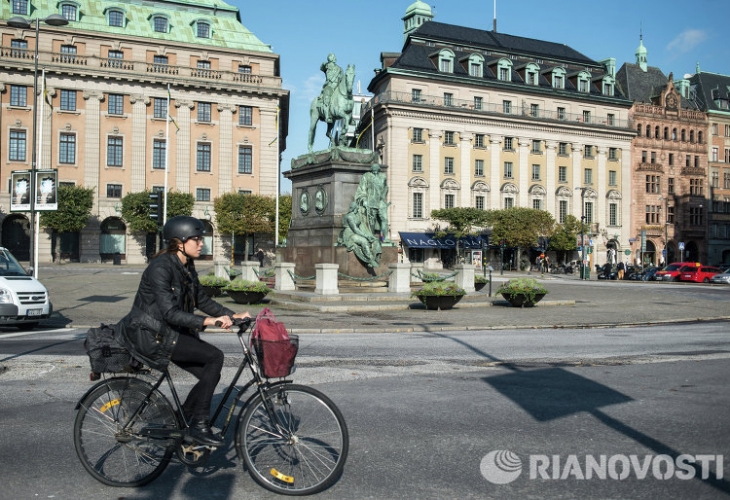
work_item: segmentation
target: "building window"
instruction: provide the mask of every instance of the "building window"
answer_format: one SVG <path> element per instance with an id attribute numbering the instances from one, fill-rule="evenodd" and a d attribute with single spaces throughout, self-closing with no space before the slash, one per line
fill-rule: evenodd
<path id="1" fill-rule="evenodd" d="M 533 164 L 532 167 L 532 180 L 535 181 L 539 181 L 541 177 L 540 173 L 541 169 L 540 165 L 538 164 Z"/>
<path id="2" fill-rule="evenodd" d="M 606 123 L 611 126 L 615 125 L 615 115 L 613 114 L 607 114 L 607 118 Z"/>
<path id="3" fill-rule="evenodd" d="M 510 68 L 508 67 L 500 67 L 498 73 L 498 79 L 501 81 L 511 81 L 511 75 Z"/>
<path id="4" fill-rule="evenodd" d="M 509 137 L 506 137 L 504 140 L 504 150 L 509 151 L 513 151 L 513 138 Z"/>
<path id="5" fill-rule="evenodd" d="M 113 115 L 122 115 L 124 111 L 124 99 L 123 95 L 117 94 L 108 94 L 108 114 Z"/>
<path id="6" fill-rule="evenodd" d="M 451 93 L 444 93 L 443 98 L 443 102 L 444 106 L 453 106 L 453 94 Z"/>
<path id="7" fill-rule="evenodd" d="M 560 120 L 565 120 L 566 118 L 566 111 L 564 107 L 558 107 L 557 110 L 557 119 Z"/>
<path id="8" fill-rule="evenodd" d="M 582 114 L 583 116 L 583 122 L 586 123 L 591 123 L 591 112 L 586 110 L 584 110 Z"/>
<path id="9" fill-rule="evenodd" d="M 198 70 L 194 75 L 203 78 L 210 78 L 211 74 L 209 70 L 211 69 L 211 65 L 210 61 L 206 60 L 199 60 L 196 65 Z"/>
<path id="10" fill-rule="evenodd" d="M 673 166 L 675 163 L 674 158 L 675 160 L 674 153 L 669 153 L 668 156 L 668 164 L 669 166 Z"/>
<path id="11" fill-rule="evenodd" d="M 249 106 L 239 106 L 239 125 L 244 126 L 252 126 L 253 107 Z"/>
<path id="12" fill-rule="evenodd" d="M 699 168 L 700 167 L 700 163 L 699 156 L 694 156 L 694 166 L 695 168 Z"/>
<path id="13" fill-rule="evenodd" d="M 418 192 L 413 194 L 413 212 L 412 216 L 415 218 L 423 218 L 423 193 Z"/>
<path id="14" fill-rule="evenodd" d="M 542 210 L 542 200 L 540 199 L 536 198 L 532 200 L 532 208 L 536 210 Z"/>
<path id="15" fill-rule="evenodd" d="M 568 154 L 568 144 L 563 142 L 562 142 L 558 144 L 558 155 L 565 156 L 569 155 Z"/>
<path id="16" fill-rule="evenodd" d="M 502 104 L 503 106 L 503 113 L 507 114 L 511 114 L 512 110 L 511 101 L 505 100 L 504 100 Z"/>
<path id="17" fill-rule="evenodd" d="M 672 225 L 675 221 L 674 206 L 668 206 L 667 209 L 667 217 L 666 222 Z"/>
<path id="18" fill-rule="evenodd" d="M 64 164 L 75 164 L 76 140 L 76 135 L 69 133 L 61 133 L 59 137 L 59 163 Z"/>
<path id="19" fill-rule="evenodd" d="M 199 122 L 203 122 L 207 123 L 211 122 L 211 103 L 203 102 L 199 102 L 197 106 L 197 119 Z"/>
<path id="20" fill-rule="evenodd" d="M 122 196 L 122 185 L 120 184 L 107 184 L 107 190 L 106 197 L 109 198 L 121 198 Z"/>
<path id="21" fill-rule="evenodd" d="M 239 65 L 238 68 L 238 73 L 241 74 L 252 74 L 252 67 L 249 65 Z"/>
<path id="22" fill-rule="evenodd" d="M 655 175 L 645 175 L 645 193 L 659 193 L 660 183 L 660 177 Z"/>
<path id="23" fill-rule="evenodd" d="M 483 107 L 483 98 L 481 97 L 474 97 L 474 109 L 477 110 L 481 110 Z"/>
<path id="24" fill-rule="evenodd" d="M 423 129 L 421 128 L 414 128 L 413 131 L 413 142 L 416 143 L 422 143 L 423 141 Z"/>
<path id="25" fill-rule="evenodd" d="M 588 185 L 592 184 L 592 169 L 587 167 L 584 171 L 584 184 Z"/>
<path id="26" fill-rule="evenodd" d="M 196 36 L 199 38 L 210 38 L 210 26 L 208 23 L 202 22 L 197 22 L 196 25 Z"/>
<path id="27" fill-rule="evenodd" d="M 615 170 L 609 170 L 608 175 L 608 182 L 609 186 L 617 186 L 617 171 Z"/>
<path id="28" fill-rule="evenodd" d="M 594 212 L 593 208 L 594 208 L 593 202 L 587 201 L 586 201 L 584 205 L 584 208 L 585 222 L 590 223 L 594 222 L 594 216 L 593 212 Z"/>
<path id="29" fill-rule="evenodd" d="M 486 147 L 485 144 L 485 135 L 483 134 L 475 134 L 475 136 L 474 147 L 478 148 L 482 148 Z"/>
<path id="30" fill-rule="evenodd" d="M 11 3 L 12 14 L 16 14 L 25 16 L 28 15 L 28 0 L 13 0 L 9 3 Z"/>
<path id="31" fill-rule="evenodd" d="M 659 223 L 659 217 L 658 206 L 652 205 L 645 205 L 645 224 L 655 224 Z"/>
<path id="32" fill-rule="evenodd" d="M 611 160 L 616 160 L 618 159 L 617 148 L 609 148 L 608 155 L 608 159 Z"/>
<path id="33" fill-rule="evenodd" d="M 107 166 L 112 167 L 123 167 L 123 141 L 122 137 L 114 136 L 109 136 L 107 140 Z"/>
<path id="34" fill-rule="evenodd" d="M 609 206 L 609 219 L 608 224 L 611 226 L 618 226 L 618 207 L 617 203 L 610 203 Z"/>
<path id="35" fill-rule="evenodd" d="M 469 68 L 469 76 L 474 77 L 481 78 L 483 75 L 483 67 L 484 59 L 481 55 L 473 54 L 469 56 L 468 66 Z"/>
<path id="36" fill-rule="evenodd" d="M 238 194 L 246 195 L 250 195 L 254 193 L 250 190 L 240 189 L 238 190 Z"/>
<path id="37" fill-rule="evenodd" d="M 26 142 L 27 144 L 26 133 L 24 130 L 10 130 L 9 155 L 9 161 L 26 161 Z"/>
<path id="38" fill-rule="evenodd" d="M 690 167 L 691 165 L 691 156 L 689 155 L 685 155 L 685 165 L 686 167 Z"/>
<path id="39" fill-rule="evenodd" d="M 110 50 L 108 53 L 108 59 L 107 63 L 109 68 L 123 68 L 123 63 L 124 55 L 122 51 Z"/>
<path id="40" fill-rule="evenodd" d="M 590 75 L 585 72 L 581 72 L 578 76 L 577 87 L 578 85 L 578 91 L 582 93 L 589 93 L 590 85 L 589 79 Z"/>
<path id="41" fill-rule="evenodd" d="M 445 73 L 453 73 L 453 67 L 454 53 L 449 50 L 444 49 L 439 54 L 439 68 L 440 72 Z"/>
<path id="42" fill-rule="evenodd" d="M 200 172 L 211 172 L 211 144 L 209 143 L 201 142 L 197 144 L 196 159 L 196 170 Z"/>
<path id="43" fill-rule="evenodd" d="M 651 164 L 655 164 L 656 162 L 656 152 L 652 151 L 650 155 L 650 162 Z"/>
<path id="44" fill-rule="evenodd" d="M 513 163 L 511 162 L 504 162 L 504 178 L 510 179 L 513 178 Z"/>
<path id="45" fill-rule="evenodd" d="M 124 13 L 119 10 L 110 10 L 107 14 L 107 21 L 109 26 L 118 27 L 124 27 Z"/>
<path id="46" fill-rule="evenodd" d="M 153 70 L 156 72 L 167 72 L 168 58 L 167 56 L 159 55 L 155 55 L 153 58 L 153 65 L 154 63 Z"/>
<path id="47" fill-rule="evenodd" d="M 510 197 L 505 197 L 504 200 L 504 208 L 507 209 L 514 207 L 514 198 Z"/>
<path id="48" fill-rule="evenodd" d="M 154 31 L 160 33 L 168 33 L 168 21 L 165 17 L 161 16 L 154 16 L 152 20 L 153 26 Z"/>
<path id="49" fill-rule="evenodd" d="M 674 178 L 668 178 L 668 194 L 674 194 L 675 190 L 674 188 L 675 188 Z"/>
<path id="50" fill-rule="evenodd" d="M 454 174 L 454 158 L 450 157 L 446 157 L 444 160 L 444 174 Z"/>
<path id="51" fill-rule="evenodd" d="M 153 98 L 153 114 L 154 118 L 159 119 L 167 119 L 167 113 L 168 103 L 167 99 L 161 98 Z"/>
<path id="52" fill-rule="evenodd" d="M 539 116 L 539 105 L 537 104 L 531 104 L 530 107 L 530 116 L 536 118 Z"/>
<path id="53" fill-rule="evenodd" d="M 75 46 L 71 45 L 61 45 L 61 53 L 62 55 L 60 59 L 61 63 L 72 64 L 75 62 L 75 55 L 77 54 L 77 50 Z"/>
<path id="54" fill-rule="evenodd" d="M 703 207 L 690 207 L 690 225 L 695 226 L 703 226 Z"/>
<path id="55" fill-rule="evenodd" d="M 719 154 L 719 149 L 718 147 L 714 147 L 712 148 L 711 157 L 711 161 L 714 162 L 718 162 Z"/>
<path id="56" fill-rule="evenodd" d="M 559 166 L 558 169 L 558 182 L 565 183 L 567 182 L 567 167 L 565 166 Z"/>
<path id="57" fill-rule="evenodd" d="M 542 152 L 541 147 L 541 141 L 539 140 L 532 140 L 532 148 L 531 152 L 537 154 L 541 153 Z"/>
<path id="58" fill-rule="evenodd" d="M 72 22 L 77 20 L 77 6 L 70 4 L 61 4 L 61 15 L 68 21 Z"/>
<path id="59" fill-rule="evenodd" d="M 711 187 L 715 188 L 719 188 L 719 172 L 715 171 L 711 173 Z"/>
<path id="60" fill-rule="evenodd" d="M 568 204 L 567 200 L 560 200 L 559 203 L 559 217 L 558 222 L 562 224 L 565 223 L 565 219 L 567 215 L 568 208 Z"/>
<path id="61" fill-rule="evenodd" d="M 166 161 L 166 140 L 162 139 L 153 139 L 153 156 L 152 169 L 164 169 Z"/>
<path id="62" fill-rule="evenodd" d="M 413 172 L 422 172 L 423 170 L 423 166 L 422 164 L 423 160 L 423 156 L 419 154 L 414 154 L 412 158 L 412 168 Z"/>
<path id="63" fill-rule="evenodd" d="M 698 196 L 702 196 L 703 192 L 702 179 L 690 179 L 690 194 L 693 195 Z"/>
<path id="64" fill-rule="evenodd" d="M 552 73 L 552 87 L 556 89 L 565 89 L 565 70 L 562 68 L 555 68 Z"/>
<path id="65" fill-rule="evenodd" d="M 474 175 L 479 177 L 484 176 L 484 160 L 478 159 L 476 160 L 475 161 L 475 168 Z"/>
<path id="66" fill-rule="evenodd" d="M 206 202 L 210 201 L 210 189 L 206 188 L 196 188 L 196 201 L 199 201 Z"/>
<path id="67" fill-rule="evenodd" d="M 592 158 L 593 158 L 593 147 L 590 145 L 586 145 L 584 148 L 584 157 L 589 159 Z"/>
<path id="68" fill-rule="evenodd" d="M 27 52 L 28 44 L 27 46 L 27 41 L 23 40 L 11 40 L 11 50 L 12 48 L 11 55 L 12 57 L 21 58 L 26 56 Z"/>
<path id="69" fill-rule="evenodd" d="M 455 145 L 454 138 L 454 132 L 452 131 L 445 131 L 444 138 L 444 145 Z"/>
<path id="70" fill-rule="evenodd" d="M 27 107 L 27 87 L 23 86 L 15 85 L 10 85 L 10 106 Z"/>
<path id="71" fill-rule="evenodd" d="M 416 103 L 421 102 L 421 97 L 422 91 L 419 89 L 412 89 L 411 94 L 411 100 Z"/>
<path id="72" fill-rule="evenodd" d="M 453 194 L 445 194 L 444 197 L 444 208 L 447 209 L 454 208 L 455 204 L 455 195 Z"/>
<path id="73" fill-rule="evenodd" d="M 723 188 L 726 189 L 730 189 L 730 172 L 723 172 Z"/>
<path id="74" fill-rule="evenodd" d="M 479 210 L 485 210 L 485 197 L 483 196 L 478 195 L 476 196 L 475 197 L 475 208 Z"/>
<path id="75" fill-rule="evenodd" d="M 238 174 L 252 174 L 252 147 L 248 146 L 239 146 L 238 157 Z"/>

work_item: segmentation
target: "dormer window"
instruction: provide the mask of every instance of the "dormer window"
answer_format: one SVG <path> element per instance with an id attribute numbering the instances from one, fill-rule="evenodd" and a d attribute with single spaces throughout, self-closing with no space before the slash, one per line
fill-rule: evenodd
<path id="1" fill-rule="evenodd" d="M 65 2 L 60 5 L 60 12 L 63 17 L 70 22 L 74 22 L 78 20 L 78 5 L 71 3 Z"/>
<path id="2" fill-rule="evenodd" d="M 525 83 L 528 85 L 537 86 L 539 83 L 539 66 L 534 63 L 528 63 L 525 69 Z"/>
<path id="3" fill-rule="evenodd" d="M 116 9 L 112 9 L 106 12 L 108 26 L 119 27 L 124 27 L 125 23 L 125 15 L 123 11 Z"/>
<path id="4" fill-rule="evenodd" d="M 512 66 L 512 62 L 507 59 L 500 59 L 497 65 L 497 72 L 498 80 L 503 81 L 511 82 L 512 78 L 511 74 Z"/>
<path id="5" fill-rule="evenodd" d="M 211 38 L 211 31 L 210 24 L 206 22 L 201 22 L 199 21 L 195 23 L 196 38 Z"/>
<path id="6" fill-rule="evenodd" d="M 551 77 L 551 84 L 552 88 L 559 89 L 565 89 L 565 84 L 566 70 L 561 67 L 557 67 L 552 70 Z"/>
<path id="7" fill-rule="evenodd" d="M 602 80 L 602 94 L 606 96 L 614 96 L 614 79 L 609 76 L 605 76 Z"/>
<path id="8" fill-rule="evenodd" d="M 152 26 L 154 31 L 158 33 L 168 33 L 169 29 L 169 24 L 167 18 L 161 15 L 156 15 L 152 17 Z"/>
<path id="9" fill-rule="evenodd" d="M 11 4 L 12 14 L 15 14 L 23 16 L 28 16 L 28 8 L 29 4 L 28 0 L 13 0 L 9 3 Z"/>
<path id="10" fill-rule="evenodd" d="M 585 71 L 581 71 L 577 77 L 577 85 L 576 85 L 578 92 L 585 93 L 590 93 L 590 77 L 589 73 Z"/>
<path id="11" fill-rule="evenodd" d="M 453 73 L 453 62 L 455 57 L 453 52 L 447 49 L 443 49 L 439 54 L 439 71 L 443 73 Z"/>
<path id="12" fill-rule="evenodd" d="M 469 66 L 469 76 L 481 78 L 483 75 L 483 67 L 484 59 L 481 55 L 477 54 L 473 54 L 469 56 L 468 64 Z"/>

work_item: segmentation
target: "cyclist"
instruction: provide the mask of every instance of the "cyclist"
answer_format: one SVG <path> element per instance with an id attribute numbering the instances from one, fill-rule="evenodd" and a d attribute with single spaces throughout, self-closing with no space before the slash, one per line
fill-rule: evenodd
<path id="1" fill-rule="evenodd" d="M 200 331 L 217 323 L 227 330 L 232 324 L 232 318 L 250 318 L 250 313 L 236 313 L 211 299 L 201 288 L 193 260 L 199 257 L 203 246 L 204 225 L 199 219 L 187 216 L 177 216 L 168 220 L 163 229 L 163 237 L 168 246 L 155 255 L 142 276 L 132 310 L 118 325 L 120 341 L 137 357 L 153 368 L 164 368 L 170 361 L 196 377 L 198 381 L 190 391 L 183 406 L 185 416 L 190 418 L 190 437 L 199 444 L 213 446 L 222 446 L 225 442 L 211 430 L 209 421 L 211 401 L 222 371 L 224 355 L 218 348 L 200 339 Z M 208 315 L 194 314 L 196 309 Z"/>

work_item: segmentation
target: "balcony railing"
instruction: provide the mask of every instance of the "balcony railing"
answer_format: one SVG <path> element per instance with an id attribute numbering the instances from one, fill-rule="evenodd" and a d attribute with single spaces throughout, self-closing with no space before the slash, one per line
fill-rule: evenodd
<path id="1" fill-rule="evenodd" d="M 402 104 L 425 108 L 438 108 L 444 110 L 462 111 L 477 114 L 498 115 L 567 123 L 577 123 L 582 126 L 586 125 L 598 127 L 608 127 L 614 129 L 626 129 L 631 128 L 630 120 L 620 120 L 614 117 L 610 119 L 606 116 L 593 116 L 589 117 L 579 114 L 540 109 L 534 109 L 529 106 L 510 106 L 506 109 L 502 103 L 482 103 L 478 105 L 472 100 L 463 100 L 438 96 L 422 95 L 416 98 L 409 92 L 386 91 L 376 95 L 361 108 L 361 116 L 365 116 L 377 104 Z"/>
<path id="2" fill-rule="evenodd" d="M 39 51 L 39 67 L 61 71 L 78 72 L 81 66 L 87 73 L 97 69 L 107 75 L 115 74 L 121 77 L 133 80 L 143 74 L 147 79 L 152 75 L 169 76 L 209 82 L 227 82 L 248 85 L 280 87 L 282 78 L 277 77 L 201 68 L 154 63 L 149 62 L 63 53 L 55 53 Z M 11 60 L 15 62 L 17 67 L 33 70 L 33 51 L 29 49 L 23 49 L 0 46 L 0 59 Z"/>

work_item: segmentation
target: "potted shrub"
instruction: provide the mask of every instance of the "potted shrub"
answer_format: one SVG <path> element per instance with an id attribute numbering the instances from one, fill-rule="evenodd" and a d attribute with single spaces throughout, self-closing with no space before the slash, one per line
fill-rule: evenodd
<path id="1" fill-rule="evenodd" d="M 419 270 L 418 277 L 425 283 L 440 282 L 445 281 L 445 277 L 438 273 L 434 272 L 420 272 Z"/>
<path id="2" fill-rule="evenodd" d="M 461 288 L 453 282 L 439 281 L 426 283 L 419 289 L 413 292 L 411 296 L 417 297 L 428 309 L 435 310 L 444 310 L 451 309 L 466 294 L 465 290 Z"/>
<path id="3" fill-rule="evenodd" d="M 222 294 L 222 288 L 228 284 L 229 280 L 225 278 L 218 277 L 211 273 L 207 275 L 201 276 L 199 278 L 200 283 L 204 291 L 211 297 L 216 297 Z"/>
<path id="4" fill-rule="evenodd" d="M 474 281 L 474 286 L 476 291 L 479 291 L 483 289 L 489 281 L 489 279 L 481 275 L 475 274 Z"/>
<path id="5" fill-rule="evenodd" d="M 515 278 L 503 283 L 499 288 L 496 293 L 502 295 L 512 306 L 519 307 L 532 307 L 544 297 L 549 292 L 546 288 L 536 280 L 532 278 Z"/>
<path id="6" fill-rule="evenodd" d="M 271 290 L 263 283 L 259 281 L 251 281 L 239 279 L 235 279 L 227 284 L 223 289 L 236 303 L 243 304 L 250 304 L 260 302 Z"/>

